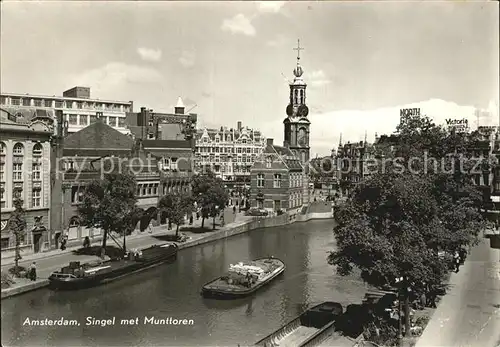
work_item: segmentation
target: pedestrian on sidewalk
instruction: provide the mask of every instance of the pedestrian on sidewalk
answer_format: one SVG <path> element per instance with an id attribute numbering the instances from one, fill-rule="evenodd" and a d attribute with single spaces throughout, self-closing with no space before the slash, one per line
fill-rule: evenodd
<path id="1" fill-rule="evenodd" d="M 63 252 L 66 248 L 66 246 L 67 240 L 66 235 L 61 242 L 61 246 L 60 248 Z"/>
<path id="2" fill-rule="evenodd" d="M 455 271 L 457 273 L 459 272 L 460 260 L 460 256 L 458 252 L 459 251 L 455 251 L 454 255 L 454 259 Z"/>
<path id="3" fill-rule="evenodd" d="M 189 220 L 189 225 L 192 225 L 193 223 L 193 216 L 191 213 Z"/>
<path id="4" fill-rule="evenodd" d="M 435 303 L 437 291 L 436 290 L 433 286 L 428 285 L 427 290 L 427 306 L 431 308 L 437 308 L 436 301 Z"/>
<path id="5" fill-rule="evenodd" d="M 31 280 L 32 281 L 36 281 L 37 276 L 36 269 L 36 262 L 34 262 L 30 265 L 29 272 L 29 277 Z"/>
<path id="6" fill-rule="evenodd" d="M 83 243 L 83 247 L 86 249 L 90 248 L 90 240 L 88 236 L 86 236 Z"/>
<path id="7" fill-rule="evenodd" d="M 236 214 L 236 206 L 233 206 L 233 214 Z"/>

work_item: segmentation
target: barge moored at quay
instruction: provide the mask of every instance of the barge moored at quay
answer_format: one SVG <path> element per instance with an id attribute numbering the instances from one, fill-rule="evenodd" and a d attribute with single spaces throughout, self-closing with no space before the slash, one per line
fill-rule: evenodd
<path id="1" fill-rule="evenodd" d="M 202 295 L 207 298 L 230 299 L 234 299 L 247 296 L 253 293 L 270 282 L 284 272 L 286 267 L 283 261 L 273 257 L 257 259 L 246 263 L 241 262 L 234 265 L 230 265 L 228 273 L 204 285 L 202 289 Z"/>
<path id="2" fill-rule="evenodd" d="M 89 263 L 72 262 L 67 266 L 58 271 L 53 272 L 49 277 L 49 286 L 51 289 L 66 290 L 76 290 L 96 286 L 124 276 L 144 270 L 150 267 L 171 261 L 175 261 L 179 247 L 174 243 L 168 243 L 161 245 L 156 245 L 131 253 L 127 253 L 123 259 L 112 259 L 105 261 L 100 260 Z"/>
<path id="3" fill-rule="evenodd" d="M 287 346 L 297 346 L 297 347 L 309 345 L 313 340 L 321 337 L 321 335 L 331 329 L 336 319 L 343 314 L 343 308 L 341 304 L 336 302 L 325 302 L 310 308 L 300 315 L 277 330 L 257 342 L 255 345 L 264 347 Z M 344 337 L 338 335 L 339 340 Z M 351 343 L 348 340 L 344 342 Z M 350 346 L 353 344 L 347 344 Z"/>

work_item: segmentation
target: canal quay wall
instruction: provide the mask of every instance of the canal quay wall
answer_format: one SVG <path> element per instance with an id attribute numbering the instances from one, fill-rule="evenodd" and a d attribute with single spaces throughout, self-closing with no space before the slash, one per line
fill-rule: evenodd
<path id="1" fill-rule="evenodd" d="M 313 212 L 304 214 L 296 214 L 294 217 L 287 214 L 271 217 L 255 217 L 251 219 L 239 222 L 220 229 L 215 231 L 204 234 L 197 238 L 193 238 L 183 243 L 178 244 L 180 250 L 185 249 L 205 244 L 227 238 L 257 229 L 265 228 L 269 228 L 292 224 L 296 222 L 304 222 L 316 219 L 334 218 L 332 212 L 327 213 L 321 212 Z M 41 279 L 34 282 L 28 282 L 25 284 L 14 286 L 10 288 L 2 289 L 1 294 L 1 299 L 21 294 L 46 287 L 49 285 L 48 279 Z M 26 281 L 21 279 L 16 279 L 19 281 Z"/>

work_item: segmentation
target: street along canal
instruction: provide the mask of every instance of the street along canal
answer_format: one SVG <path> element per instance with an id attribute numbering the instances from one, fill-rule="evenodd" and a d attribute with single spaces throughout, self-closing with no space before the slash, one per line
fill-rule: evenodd
<path id="1" fill-rule="evenodd" d="M 179 253 L 176 263 L 157 267 L 103 286 L 72 292 L 56 292 L 45 289 L 2 300 L 2 346 L 180 346 L 251 345 L 293 318 L 307 307 L 327 300 L 340 302 L 344 307 L 348 304 L 360 302 L 365 292 L 365 287 L 357 278 L 336 276 L 332 267 L 326 263 L 327 252 L 335 247 L 332 220 L 322 220 L 279 227 L 255 230 L 248 233 L 185 250 Z M 231 263 L 270 255 L 283 259 L 287 266 L 285 273 L 250 297 L 231 301 L 216 301 L 202 298 L 199 293 L 203 284 L 223 274 Z M 52 325 L 35 325 L 46 319 L 57 321 Z"/>

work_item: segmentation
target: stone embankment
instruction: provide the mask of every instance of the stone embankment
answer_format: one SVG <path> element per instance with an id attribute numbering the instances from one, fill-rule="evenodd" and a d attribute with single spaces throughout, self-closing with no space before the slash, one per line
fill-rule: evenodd
<path id="1" fill-rule="evenodd" d="M 320 210 L 320 212 L 312 212 L 301 215 L 301 214 L 296 215 L 296 218 L 292 219 L 286 214 L 272 217 L 243 217 L 241 221 L 237 221 L 230 223 L 216 231 L 199 234 L 192 234 L 192 236 L 188 241 L 179 244 L 179 250 L 188 248 L 208 243 L 238 235 L 255 229 L 275 227 L 291 224 L 297 221 L 306 221 L 314 219 L 319 219 L 332 218 L 332 212 L 326 213 Z M 16 279 L 17 283 L 12 286 L 1 291 L 1 297 L 2 299 L 48 286 L 49 282 L 46 278 L 49 274 L 43 274 L 40 268 L 39 273 L 47 276 L 39 276 L 44 278 L 33 282 L 22 279 Z M 317 211 L 319 207 L 314 207 L 312 211 Z M 148 247 L 151 245 L 145 245 L 140 248 Z M 312 208 L 310 205 L 308 211 Z"/>

